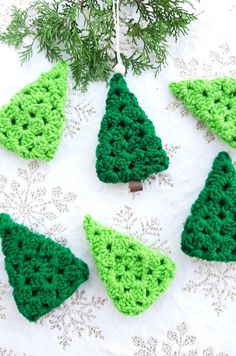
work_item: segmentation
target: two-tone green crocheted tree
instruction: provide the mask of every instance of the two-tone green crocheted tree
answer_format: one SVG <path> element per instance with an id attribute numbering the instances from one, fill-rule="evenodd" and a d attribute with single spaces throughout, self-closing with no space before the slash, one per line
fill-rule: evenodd
<path id="1" fill-rule="evenodd" d="M 65 120 L 64 110 L 66 101 L 67 86 L 68 66 L 66 62 L 60 61 L 51 71 L 42 74 L 38 80 L 28 85 L 16 94 L 11 100 L 9 104 L 3 107 L 0 111 L 0 144 L 10 150 L 17 153 L 24 158 L 28 159 L 45 160 L 51 160 L 54 156 L 58 147 L 61 137 Z"/>
<path id="2" fill-rule="evenodd" d="M 213 164 L 212 170 L 209 175 L 206 181 L 205 186 L 191 209 L 191 215 L 187 218 L 182 235 L 181 246 L 183 252 L 190 256 L 195 257 L 209 261 L 220 261 L 225 262 L 236 261 L 236 172 L 229 155 L 225 152 L 221 152 L 216 158 Z"/>
<path id="3" fill-rule="evenodd" d="M 102 120 L 100 131 L 98 137 L 99 143 L 96 151 L 97 159 L 96 168 L 98 177 L 102 182 L 109 183 L 125 183 L 133 181 L 142 181 L 149 177 L 151 174 L 160 172 L 168 168 L 169 160 L 165 151 L 163 150 L 160 138 L 156 135 L 154 126 L 140 107 L 136 98 L 129 90 L 122 74 L 116 73 L 112 78 L 110 82 L 110 88 L 106 102 L 106 112 Z"/>
<path id="4" fill-rule="evenodd" d="M 105 285 L 109 296 L 118 310 L 127 315 L 136 315 L 147 309 L 168 287 L 175 274 L 175 265 L 170 258 L 162 255 L 158 252 L 152 250 L 130 237 L 117 232 L 110 228 L 104 227 L 95 222 L 90 216 L 86 216 L 84 220 L 84 227 L 97 268 L 101 279 Z"/>
<path id="5" fill-rule="evenodd" d="M 17 306 L 20 313 L 24 315 L 29 321 L 35 321 L 58 306 L 74 293 L 79 286 L 88 279 L 89 273 L 87 265 L 81 260 L 75 257 L 68 247 L 66 248 L 46 237 L 32 232 L 27 227 L 14 223 L 9 216 L 5 214 L 0 214 L 0 237 L 2 240 L 2 249 L 5 256 L 5 268 L 9 278 L 9 282 L 13 289 L 13 295 Z"/>
<path id="6" fill-rule="evenodd" d="M 220 78 L 213 80 L 187 80 L 176 83 L 171 83 L 169 87 L 172 92 L 178 99 L 182 100 L 188 110 L 205 124 L 206 124 L 210 131 L 219 135 L 218 136 L 232 147 L 236 148 L 236 78 Z"/>

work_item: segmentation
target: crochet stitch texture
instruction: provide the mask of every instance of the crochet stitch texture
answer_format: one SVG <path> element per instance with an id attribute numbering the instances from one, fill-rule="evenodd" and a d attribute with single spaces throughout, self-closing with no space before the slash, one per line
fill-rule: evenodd
<path id="1" fill-rule="evenodd" d="M 46 237 L 32 232 L 27 227 L 14 223 L 7 214 L 0 214 L 0 236 L 2 239 L 2 249 L 5 256 L 5 268 L 8 274 L 9 282 L 13 289 L 13 295 L 17 306 L 20 313 L 24 315 L 29 321 L 35 321 L 45 314 L 57 307 L 73 294 L 80 285 L 88 279 L 89 273 L 87 265 L 81 260 L 75 257 L 68 247 L 66 248 Z"/>
<path id="2" fill-rule="evenodd" d="M 90 216 L 86 216 L 84 220 L 84 227 L 97 268 L 101 279 L 105 284 L 109 296 L 118 310 L 127 315 L 136 315 L 147 309 L 168 287 L 175 274 L 175 265 L 170 258 L 162 255 L 158 252 L 152 250 L 130 237 L 117 232 L 110 228 L 104 227 L 95 222 Z"/>
<path id="3" fill-rule="evenodd" d="M 168 168 L 169 160 L 165 151 L 162 147 L 161 139 L 156 136 L 154 126 L 140 107 L 134 94 L 130 92 L 124 79 L 120 73 L 116 73 L 112 78 L 110 82 L 110 87 L 106 102 L 106 112 L 102 120 L 100 130 L 98 136 L 99 143 L 96 152 L 97 160 L 96 165 L 96 169 L 98 177 L 102 182 L 109 183 L 114 183 L 136 181 L 144 180 L 154 173 L 157 173 Z"/>
<path id="4" fill-rule="evenodd" d="M 191 215 L 187 218 L 182 235 L 181 245 L 182 251 L 188 255 L 209 261 L 220 261 L 225 262 L 236 261 L 236 172 L 229 155 L 225 152 L 221 152 L 214 161 L 212 169 L 208 176 L 204 188 L 199 195 L 196 201 L 191 208 Z"/>
<path id="5" fill-rule="evenodd" d="M 171 83 L 169 87 L 173 94 L 178 98 L 183 101 L 187 109 L 194 115 L 199 118 L 202 122 L 208 126 L 209 130 L 216 134 L 233 148 L 236 148 L 236 79 L 232 78 L 220 78 L 213 80 L 188 80 L 177 83 Z"/>
<path id="6" fill-rule="evenodd" d="M 64 109 L 66 100 L 67 84 L 68 66 L 65 62 L 61 61 L 48 72 L 42 74 L 38 80 L 28 85 L 16 94 L 11 100 L 9 104 L 3 107 L 0 111 L 0 144 L 12 151 L 17 153 L 22 157 L 27 159 L 46 160 L 51 160 L 54 156 L 58 147 L 61 137 L 65 118 Z"/>

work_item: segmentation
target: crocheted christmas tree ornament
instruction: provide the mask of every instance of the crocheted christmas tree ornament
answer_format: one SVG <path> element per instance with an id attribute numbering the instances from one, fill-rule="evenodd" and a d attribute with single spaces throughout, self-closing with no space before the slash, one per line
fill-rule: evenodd
<path id="1" fill-rule="evenodd" d="M 181 246 L 183 252 L 190 256 L 195 257 L 209 261 L 220 261 L 225 262 L 236 261 L 236 172 L 229 155 L 225 152 L 221 152 L 216 158 L 213 164 L 212 170 L 209 174 L 204 187 L 191 209 L 191 215 L 187 218 L 182 235 Z"/>
<path id="2" fill-rule="evenodd" d="M 54 156 L 58 147 L 62 134 L 65 117 L 64 110 L 66 99 L 67 86 L 68 66 L 65 61 L 61 61 L 50 71 L 42 74 L 38 80 L 28 85 L 16 94 L 11 100 L 9 104 L 3 107 L 0 111 L 0 144 L 10 150 L 17 153 L 22 157 L 27 159 L 44 160 L 51 160 Z"/>
<path id="3" fill-rule="evenodd" d="M 167 257 L 146 247 L 141 243 L 130 237 L 117 232 L 110 228 L 104 227 L 95 222 L 90 216 L 86 216 L 84 220 L 84 227 L 97 268 L 101 279 L 105 285 L 109 296 L 118 310 L 123 313 L 129 315 L 136 315 L 147 309 L 168 287 L 175 274 L 175 264 Z"/>
<path id="4" fill-rule="evenodd" d="M 133 181 L 142 181 L 149 177 L 151 174 L 160 172 L 168 168 L 169 160 L 165 151 L 162 147 L 161 139 L 156 136 L 154 125 L 148 118 L 145 113 L 140 107 L 134 94 L 130 92 L 124 79 L 120 73 L 116 73 L 112 78 L 110 82 L 110 87 L 106 102 L 106 112 L 102 120 L 100 131 L 98 137 L 99 143 L 97 147 L 96 154 L 97 158 L 96 169 L 98 177 L 103 183 L 125 183 Z"/>
<path id="5" fill-rule="evenodd" d="M 209 80 L 188 80 L 177 83 L 171 83 L 169 87 L 172 92 L 178 99 L 182 100 L 189 111 L 207 125 L 210 131 L 219 135 L 218 136 L 232 147 L 236 149 L 236 79 L 232 78 L 219 78 L 221 79 Z"/>
<path id="6" fill-rule="evenodd" d="M 5 256 L 5 268 L 8 274 L 9 282 L 13 289 L 13 295 L 17 306 L 20 313 L 24 315 L 29 321 L 36 321 L 42 316 L 58 306 L 74 293 L 81 283 L 85 282 L 88 278 L 89 273 L 87 265 L 81 260 L 74 256 L 70 249 L 66 248 L 46 237 L 32 232 L 27 227 L 14 223 L 9 216 L 5 214 L 0 214 L 0 236 L 2 239 L 2 249 Z"/>

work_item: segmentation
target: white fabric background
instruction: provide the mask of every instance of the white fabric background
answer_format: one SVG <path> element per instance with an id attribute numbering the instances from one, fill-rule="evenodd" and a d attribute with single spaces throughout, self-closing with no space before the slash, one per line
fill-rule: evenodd
<path id="1" fill-rule="evenodd" d="M 15 305 L 4 268 L 3 257 L 0 253 L 0 356 L 52 356 L 57 355 L 90 356 L 130 355 L 149 356 L 215 356 L 236 355 L 236 264 L 208 263 L 191 259 L 180 252 L 180 237 L 183 225 L 191 206 L 203 185 L 214 158 L 220 150 L 227 150 L 236 162 L 235 152 L 199 124 L 168 91 L 168 82 L 188 78 L 210 78 L 236 75 L 236 62 L 235 25 L 236 9 L 235 0 L 216 1 L 212 0 L 202 0 L 198 7 L 199 19 L 190 26 L 190 33 L 176 44 L 171 41 L 168 65 L 156 79 L 148 72 L 139 77 L 128 74 L 127 81 L 130 88 L 136 95 L 141 105 L 153 122 L 171 158 L 170 169 L 146 181 L 143 193 L 133 194 L 129 193 L 127 184 L 111 185 L 100 183 L 95 174 L 95 151 L 97 143 L 97 135 L 104 110 L 107 89 L 104 83 L 97 83 L 90 86 L 86 95 L 70 89 L 67 112 L 68 120 L 63 138 L 55 159 L 49 163 L 28 162 L 0 147 L 0 210 L 10 213 L 12 217 L 35 230 L 49 235 L 71 248 L 74 253 L 88 263 L 91 275 L 89 281 L 80 287 L 77 293 L 59 308 L 35 324 L 30 323 L 19 314 Z M 136 317 L 127 317 L 119 313 L 108 299 L 103 285 L 99 279 L 82 228 L 82 219 L 87 212 L 102 223 L 128 233 L 171 256 L 177 265 L 177 275 L 168 291 L 147 311 Z M 42 55 L 35 55 L 32 61 L 21 67 L 17 53 L 11 48 L 0 44 L 0 105 L 7 103 L 12 96 L 26 84 L 31 82 L 51 66 Z M 24 6 L 28 1 L 8 1 L 0 0 L 0 28 L 5 28 L 9 20 L 9 6 L 13 3 Z"/>

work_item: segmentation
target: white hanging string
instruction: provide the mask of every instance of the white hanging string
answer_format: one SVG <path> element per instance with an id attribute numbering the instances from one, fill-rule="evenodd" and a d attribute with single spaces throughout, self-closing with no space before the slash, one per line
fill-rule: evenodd
<path id="1" fill-rule="evenodd" d="M 120 0 L 113 0 L 113 18 L 115 27 L 116 39 L 116 48 L 117 60 L 117 64 L 115 67 L 115 71 L 120 73 L 123 74 L 125 73 L 125 68 L 123 65 L 120 50 Z"/>

